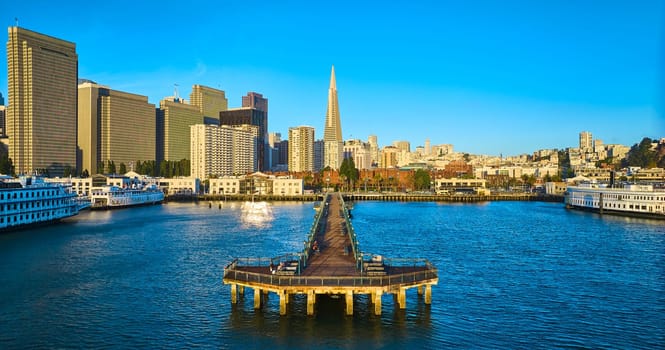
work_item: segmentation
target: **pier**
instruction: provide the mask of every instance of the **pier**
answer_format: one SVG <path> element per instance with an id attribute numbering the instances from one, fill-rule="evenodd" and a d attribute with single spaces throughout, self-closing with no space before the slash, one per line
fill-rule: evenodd
<path id="1" fill-rule="evenodd" d="M 291 297 L 296 294 L 303 294 L 307 296 L 307 315 L 314 315 L 317 294 L 332 295 L 345 298 L 346 315 L 353 315 L 353 300 L 356 295 L 365 294 L 373 305 L 375 315 L 381 315 L 383 294 L 391 294 L 395 300 L 395 305 L 401 309 L 406 309 L 406 293 L 408 289 L 416 288 L 419 295 L 424 295 L 424 302 L 430 305 L 432 298 L 432 285 L 438 284 L 438 272 L 430 262 L 424 259 L 394 259 L 362 252 L 350 218 L 350 214 L 340 194 L 330 194 L 325 196 L 319 207 L 312 226 L 303 243 L 303 251 L 271 258 L 236 258 L 224 268 L 223 283 L 231 286 L 231 302 L 235 304 L 247 288 L 253 289 L 254 309 L 261 309 L 264 298 L 271 293 L 278 295 L 280 302 L 280 314 L 285 315 Z"/>

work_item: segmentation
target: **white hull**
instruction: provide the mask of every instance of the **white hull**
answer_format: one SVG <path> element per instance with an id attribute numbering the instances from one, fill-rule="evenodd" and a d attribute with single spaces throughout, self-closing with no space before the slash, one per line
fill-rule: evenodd
<path id="1" fill-rule="evenodd" d="M 626 188 L 579 187 L 577 186 L 569 186 L 566 193 L 565 203 L 568 208 L 592 211 L 602 213 L 615 214 L 629 216 L 654 218 L 659 219 L 665 219 L 665 191 L 656 191 L 650 186 L 634 186 Z"/>
<path id="2" fill-rule="evenodd" d="M 164 198 L 163 192 L 156 190 L 121 189 L 117 187 L 105 187 L 101 189 L 93 189 L 91 200 L 91 209 L 110 209 L 144 205 L 161 203 Z"/>
<path id="3" fill-rule="evenodd" d="M 19 229 L 35 225 L 40 225 L 58 221 L 61 219 L 77 215 L 79 211 L 79 207 L 76 201 L 76 194 L 68 191 L 65 187 L 35 180 L 34 184 L 18 187 L 4 188 L 0 189 L 0 231 Z"/>

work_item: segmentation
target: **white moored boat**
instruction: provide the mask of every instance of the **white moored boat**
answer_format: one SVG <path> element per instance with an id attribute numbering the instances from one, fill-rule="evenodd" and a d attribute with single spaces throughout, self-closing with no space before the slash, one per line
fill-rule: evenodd
<path id="1" fill-rule="evenodd" d="M 0 180 L 0 231 L 15 229 L 52 222 L 78 214 L 79 206 L 76 200 L 77 195 L 71 191 L 69 187 L 57 184 L 44 182 L 41 177 L 23 176 L 17 180 L 8 178 Z"/>
<path id="2" fill-rule="evenodd" d="M 91 190 L 91 209 L 109 209 L 118 208 L 141 205 L 162 203 L 165 194 L 155 186 L 151 185 L 144 188 L 123 188 L 116 186 L 110 186 L 96 187 Z"/>
<path id="3" fill-rule="evenodd" d="M 652 185 L 646 185 L 628 184 L 623 186 L 623 188 L 610 188 L 600 184 L 589 183 L 576 186 L 568 186 L 565 196 L 566 208 L 588 210 L 603 213 L 640 217 L 661 219 L 665 219 L 665 191 L 661 190 L 655 190 Z"/>

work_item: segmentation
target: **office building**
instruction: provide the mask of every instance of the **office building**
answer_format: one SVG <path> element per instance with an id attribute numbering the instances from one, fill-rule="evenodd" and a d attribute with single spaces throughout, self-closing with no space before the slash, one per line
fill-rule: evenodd
<path id="1" fill-rule="evenodd" d="M 67 168 L 72 170 L 76 167 L 77 139 L 77 96 L 78 58 L 75 44 L 70 42 L 15 26 L 8 28 L 7 56 L 8 78 L 8 101 L 6 121 L 6 132 L 9 139 L 9 156 L 12 160 L 17 174 L 28 174 L 36 171 L 55 176 L 62 176 Z"/>
<path id="2" fill-rule="evenodd" d="M 258 171 L 265 171 L 269 170 L 268 165 L 268 158 L 267 154 L 269 149 L 268 140 L 268 129 L 267 114 L 265 111 L 250 107 L 241 107 L 220 112 L 220 125 L 232 126 L 245 124 L 257 126 L 258 128 L 258 138 L 257 142 L 258 146 L 257 151 L 256 158 L 258 162 Z"/>
<path id="3" fill-rule="evenodd" d="M 0 138 L 2 138 L 6 137 L 6 108 L 5 106 L 0 104 Z"/>
<path id="4" fill-rule="evenodd" d="M 157 113 L 157 160 L 177 161 L 190 158 L 190 137 L 191 135 L 190 126 L 198 124 L 203 124 L 203 115 L 200 111 L 199 107 L 184 103 L 180 98 L 166 98 L 160 101 L 160 107 Z"/>
<path id="5" fill-rule="evenodd" d="M 89 174 L 95 174 L 111 161 L 118 167 L 122 163 L 128 167 L 136 161 L 154 161 L 156 156 L 156 126 L 155 105 L 148 102 L 148 97 L 130 93 L 113 90 L 107 87 L 90 82 L 78 84 L 78 141 L 79 155 L 77 161 L 77 169 L 87 170 Z"/>
<path id="6" fill-rule="evenodd" d="M 4 98 L 1 92 L 0 93 L 0 106 L 4 106 Z"/>
<path id="7" fill-rule="evenodd" d="M 338 97 L 336 87 L 336 82 L 334 66 L 332 66 L 329 91 L 328 94 L 328 103 L 324 131 L 324 167 L 329 167 L 332 169 L 339 169 L 343 159 L 343 141 L 342 136 L 340 115 L 338 103 Z"/>
<path id="8" fill-rule="evenodd" d="M 289 128 L 289 133 L 288 170 L 292 172 L 314 171 L 314 146 L 315 132 L 313 127 L 305 126 L 295 127 Z"/>
<path id="9" fill-rule="evenodd" d="M 196 84 L 192 88 L 190 95 L 190 104 L 199 108 L 200 111 L 204 118 L 204 124 L 210 124 L 219 125 L 219 113 L 228 109 L 228 101 L 225 95 L 225 91 L 212 88 Z"/>
<path id="10" fill-rule="evenodd" d="M 324 165 L 325 155 L 324 157 L 325 149 L 325 144 L 323 140 L 316 140 L 314 143 L 314 171 L 319 171 L 323 169 L 324 169 Z"/>
<path id="11" fill-rule="evenodd" d="M 410 151 L 410 142 L 406 141 L 394 141 L 393 144 L 394 147 L 406 153 L 409 153 Z"/>
<path id="12" fill-rule="evenodd" d="M 264 112 L 267 119 L 268 109 L 268 99 L 263 97 L 263 95 L 255 92 L 248 92 L 247 95 L 242 97 L 242 107 L 254 108 Z"/>

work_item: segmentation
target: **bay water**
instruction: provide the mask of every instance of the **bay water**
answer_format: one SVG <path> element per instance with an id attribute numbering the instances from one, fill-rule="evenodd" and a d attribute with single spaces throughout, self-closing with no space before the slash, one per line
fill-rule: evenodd
<path id="1" fill-rule="evenodd" d="M 279 298 L 271 294 L 263 309 L 253 310 L 252 289 L 247 289 L 237 305 L 231 305 L 230 288 L 222 283 L 223 269 L 234 257 L 269 257 L 300 250 L 314 217 L 313 203 L 271 202 L 263 215 L 248 215 L 240 202 L 167 203 L 162 205 L 107 211 L 87 211 L 56 225 L 0 234 L 0 348 L 308 348 L 429 348 L 665 348 L 665 222 L 608 216 L 566 210 L 560 203 L 518 202 L 496 202 L 469 204 L 370 201 L 353 203 L 353 223 L 362 251 L 392 257 L 429 259 L 439 270 L 439 285 L 432 287 L 432 304 L 427 306 L 414 289 L 407 292 L 407 308 L 399 311 L 388 294 L 383 297 L 382 315 L 375 316 L 366 296 L 355 296 L 353 317 L 344 315 L 344 298 L 318 297 L 314 316 L 306 316 L 306 298 L 298 295 L 289 305 L 288 315 L 279 316 Z"/>

